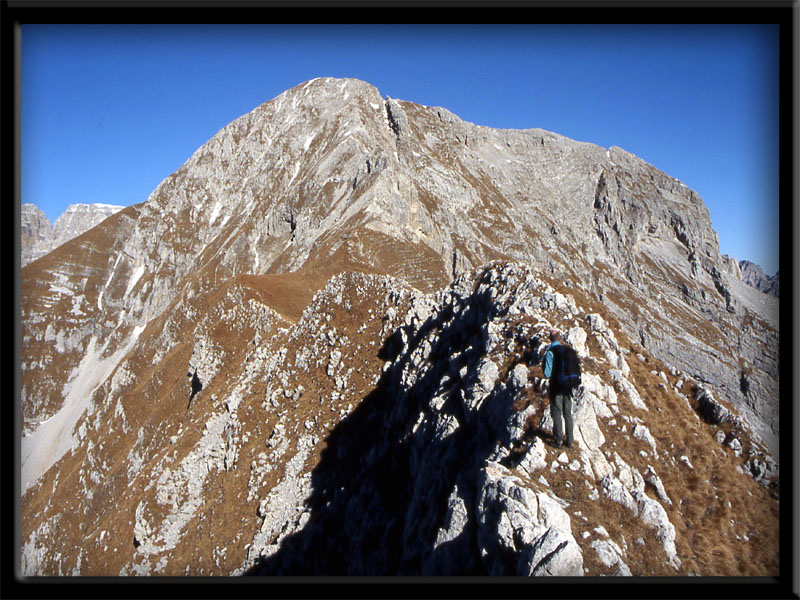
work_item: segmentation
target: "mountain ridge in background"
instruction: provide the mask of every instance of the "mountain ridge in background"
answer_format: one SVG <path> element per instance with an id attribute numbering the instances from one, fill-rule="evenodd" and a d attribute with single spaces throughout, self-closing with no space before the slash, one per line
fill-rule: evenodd
<path id="1" fill-rule="evenodd" d="M 24 266 L 88 230 L 123 208 L 122 206 L 99 203 L 89 204 L 71 204 L 65 210 L 55 221 L 52 227 L 43 212 L 34 204 L 26 203 L 21 206 L 21 265 Z"/>

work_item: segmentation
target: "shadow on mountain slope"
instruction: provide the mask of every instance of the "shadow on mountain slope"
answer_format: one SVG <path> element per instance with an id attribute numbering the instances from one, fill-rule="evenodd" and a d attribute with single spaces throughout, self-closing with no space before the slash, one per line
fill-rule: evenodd
<path id="1" fill-rule="evenodd" d="M 311 515 L 303 529 L 284 538 L 278 551 L 254 564 L 244 575 L 271 575 L 486 574 L 478 552 L 473 510 L 478 472 L 505 430 L 492 426 L 489 412 L 510 414 L 512 402 L 507 390 L 498 384 L 476 413 L 468 416 L 464 401 L 465 380 L 472 379 L 479 361 L 487 353 L 488 337 L 483 326 L 498 313 L 487 292 L 475 292 L 427 318 L 416 333 L 407 325 L 388 338 L 378 356 L 393 363 L 376 385 L 351 414 L 333 428 L 318 466 L 312 471 L 312 494 L 306 505 Z M 468 521 L 454 539 L 436 541 L 455 493 L 467 508 Z M 428 359 L 420 360 L 414 351 L 429 340 L 433 330 L 437 330 Z M 457 422 L 448 435 L 439 431 L 443 421 Z M 402 344 L 407 331 L 408 343 Z"/>

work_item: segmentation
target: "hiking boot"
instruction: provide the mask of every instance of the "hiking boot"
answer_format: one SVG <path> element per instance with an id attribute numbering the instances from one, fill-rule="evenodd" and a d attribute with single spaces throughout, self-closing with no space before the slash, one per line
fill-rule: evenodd
<path id="1" fill-rule="evenodd" d="M 557 439 L 553 441 L 552 444 L 555 448 L 560 448 L 564 445 L 563 444 L 562 440 L 558 439 Z"/>
<path id="2" fill-rule="evenodd" d="M 572 448 L 572 442 L 569 442 L 569 441 L 564 444 L 567 448 Z"/>

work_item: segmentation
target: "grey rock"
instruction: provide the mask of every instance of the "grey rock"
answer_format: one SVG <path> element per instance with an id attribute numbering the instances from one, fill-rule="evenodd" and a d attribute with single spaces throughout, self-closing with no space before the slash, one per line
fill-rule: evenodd
<path id="1" fill-rule="evenodd" d="M 624 374 L 621 370 L 615 369 L 611 369 L 609 372 L 614 383 L 620 386 L 620 389 L 626 393 L 628 398 L 633 406 L 638 409 L 646 411 L 649 410 L 635 387 Z"/>
<path id="2" fill-rule="evenodd" d="M 25 203 L 21 206 L 20 240 L 22 267 L 45 253 L 51 248 L 54 237 L 51 225 L 43 212 L 33 204 Z"/>
<path id="3" fill-rule="evenodd" d="M 759 265 L 746 260 L 739 261 L 740 279 L 746 284 L 765 293 L 778 297 L 779 295 L 779 271 L 772 276 L 767 276 Z"/>
<path id="4" fill-rule="evenodd" d="M 565 341 L 575 349 L 580 358 L 584 358 L 588 356 L 588 351 L 585 346 L 587 337 L 586 333 L 581 327 L 574 327 L 567 332 L 565 336 Z"/>
<path id="5" fill-rule="evenodd" d="M 580 548 L 572 535 L 569 517 L 560 505 L 544 493 L 536 493 L 521 486 L 521 482 L 504 468 L 496 463 L 489 463 L 480 475 L 478 503 L 476 509 L 478 524 L 478 542 L 482 558 L 489 573 L 494 575 L 583 576 L 583 563 Z"/>
<path id="6" fill-rule="evenodd" d="M 741 456 L 742 452 L 742 446 L 740 441 L 735 437 L 731 437 L 731 439 L 726 441 L 726 445 L 732 450 L 735 456 Z"/>
<path id="7" fill-rule="evenodd" d="M 54 248 L 69 240 L 74 238 L 94 227 L 109 217 L 115 214 L 124 208 L 124 206 L 96 203 L 94 204 L 72 204 L 56 219 L 53 225 L 54 242 Z"/>
<path id="8" fill-rule="evenodd" d="M 657 455 L 657 445 L 655 440 L 649 430 L 646 426 L 637 424 L 632 430 L 632 434 L 634 438 L 643 441 L 649 445 L 653 454 L 653 455 Z"/>
<path id="9" fill-rule="evenodd" d="M 672 502 L 667 494 L 662 482 L 651 465 L 648 468 L 644 474 L 645 481 L 653 486 L 660 501 L 672 506 Z"/>
<path id="10" fill-rule="evenodd" d="M 677 555 L 675 543 L 675 526 L 670 522 L 666 512 L 659 502 L 650 498 L 642 491 L 636 491 L 632 494 L 638 503 L 639 515 L 640 519 L 647 525 L 656 530 L 656 534 L 663 546 L 668 558 L 669 564 L 676 569 L 680 568 L 681 562 Z"/>
<path id="11" fill-rule="evenodd" d="M 511 384 L 516 391 L 523 389 L 526 385 L 528 381 L 528 368 L 523 364 L 517 364 L 512 371 L 511 376 Z"/>
<path id="12" fill-rule="evenodd" d="M 698 403 L 700 412 L 704 419 L 711 424 L 717 425 L 731 420 L 731 414 L 729 410 L 717 402 L 710 390 L 704 386 L 698 384 L 695 394 L 695 398 Z"/>
<path id="13" fill-rule="evenodd" d="M 93 228 L 107 218 L 123 209 L 123 206 L 104 204 L 73 204 L 68 206 L 64 213 L 57 217 L 52 227 L 42 211 L 32 204 L 23 204 L 21 212 L 21 233 L 22 267 L 49 252 L 70 240 Z"/>
<path id="14" fill-rule="evenodd" d="M 765 487 L 769 487 L 773 479 L 777 477 L 779 472 L 776 463 L 770 459 L 762 460 L 758 458 L 753 458 L 745 463 L 746 471 L 760 484 Z"/>
<path id="15" fill-rule="evenodd" d="M 520 461 L 519 467 L 529 474 L 532 474 L 534 471 L 546 468 L 547 464 L 546 459 L 546 451 L 543 440 L 537 436 L 527 448 Z"/>
<path id="16" fill-rule="evenodd" d="M 738 261 L 733 257 L 726 255 L 722 255 L 721 259 L 722 270 L 733 278 L 741 280 L 742 278 L 742 272 Z"/>
<path id="17" fill-rule="evenodd" d="M 631 576 L 630 570 L 623 559 L 624 557 L 622 549 L 614 542 L 610 539 L 604 539 L 602 540 L 596 540 L 590 543 L 590 547 L 594 550 L 599 560 L 607 567 L 617 569 L 614 574 L 618 576 Z"/>
<path id="18" fill-rule="evenodd" d="M 613 475 L 609 474 L 602 478 L 600 482 L 600 488 L 603 495 L 607 498 L 623 506 L 631 511 L 634 515 L 638 515 L 638 505 L 635 499 L 618 478 Z"/>
<path id="19" fill-rule="evenodd" d="M 595 407 L 603 403 L 595 396 L 590 396 L 585 386 L 581 385 L 578 389 L 573 398 L 573 416 L 575 440 L 579 448 L 591 451 L 599 449 L 605 442 L 605 437 L 597 422 L 597 415 Z"/>
<path id="20" fill-rule="evenodd" d="M 630 492 L 644 492 L 645 482 L 643 477 L 636 468 L 631 466 L 621 458 L 615 450 L 614 455 L 614 462 L 616 465 L 616 473 L 619 480 Z"/>

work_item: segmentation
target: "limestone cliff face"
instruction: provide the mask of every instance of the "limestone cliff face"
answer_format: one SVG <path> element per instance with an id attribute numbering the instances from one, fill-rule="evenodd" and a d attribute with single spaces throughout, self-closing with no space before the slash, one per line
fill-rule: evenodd
<path id="1" fill-rule="evenodd" d="M 124 208 L 124 206 L 96 203 L 94 204 L 72 204 L 56 219 L 53 225 L 54 243 L 53 248 L 57 247 L 65 242 L 82 234 Z"/>
<path id="2" fill-rule="evenodd" d="M 683 468 L 664 423 L 659 439 L 640 412 L 632 421 L 612 409 L 619 393 L 639 412 L 666 389 L 687 412 L 672 422 L 695 421 L 695 385 L 707 391 L 741 417 L 722 426 L 713 451 L 736 456 L 725 468 L 751 482 L 773 482 L 777 417 L 777 299 L 761 294 L 731 274 L 701 199 L 685 186 L 620 148 L 605 149 L 540 130 L 498 130 L 468 124 L 446 110 L 386 98 L 366 82 L 318 78 L 287 91 L 225 127 L 139 205 L 126 208 L 22 270 L 23 537 L 30 572 L 163 573 L 298 572 L 291 556 L 327 537 L 339 517 L 353 518 L 314 569 L 318 572 L 454 572 L 537 574 L 692 571 L 701 568 L 681 554 L 681 535 L 696 516 L 679 508 L 665 519 L 630 468 L 632 457 L 618 459 L 600 439 L 614 431 L 667 452 L 651 470 Z M 561 515 L 567 486 L 549 495 L 554 480 L 515 473 L 518 458 L 510 449 L 535 443 L 519 414 L 532 405 L 515 353 L 524 351 L 521 340 L 558 323 L 575 343 L 596 338 L 584 355 L 599 361 L 584 404 L 610 421 L 604 426 L 587 425 L 587 457 L 577 459 L 586 490 L 642 516 L 644 543 L 652 529 L 663 554 L 657 568 L 630 558 L 631 539 L 576 537 L 571 515 Z M 630 380 L 630 354 L 655 363 L 668 381 Z M 560 459 L 536 444 L 524 460 L 529 472 L 543 460 L 557 473 Z M 80 549 L 90 535 L 92 550 L 44 556 L 47 544 Z M 377 519 L 367 533 L 355 517 L 372 509 Z M 484 269 L 494 260 L 512 261 L 511 272 Z M 518 332 L 505 321 L 518 313 L 528 320 Z M 430 481 L 440 464 L 452 466 L 435 486 Z M 384 469 L 398 469 L 399 483 L 379 478 Z M 424 497 L 439 508 L 426 515 Z"/>
<path id="3" fill-rule="evenodd" d="M 43 248 L 50 247 L 53 239 L 53 234 L 51 225 L 42 211 L 33 204 L 26 203 L 21 206 L 21 226 L 20 230 L 21 238 L 21 249 L 22 265 L 24 265 L 45 253 Z"/>

